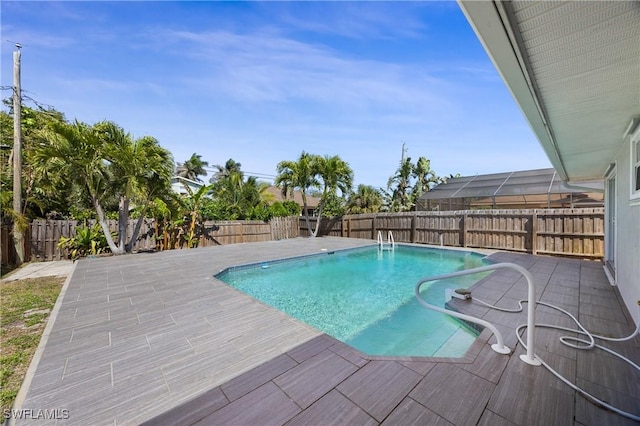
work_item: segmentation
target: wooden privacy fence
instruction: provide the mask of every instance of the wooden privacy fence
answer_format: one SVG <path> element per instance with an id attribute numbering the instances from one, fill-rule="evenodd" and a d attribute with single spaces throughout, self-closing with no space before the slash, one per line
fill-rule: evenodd
<path id="1" fill-rule="evenodd" d="M 204 223 L 203 231 L 199 239 L 198 247 L 204 247 L 218 245 L 278 240 L 299 237 L 298 216 L 292 216 L 290 217 L 284 217 L 272 218 L 269 222 L 259 221 L 208 221 Z"/>
<path id="2" fill-rule="evenodd" d="M 198 247 L 203 247 L 217 245 L 275 240 L 299 237 L 299 219 L 296 215 L 291 217 L 273 218 L 270 222 L 256 221 L 215 221 L 205 222 L 199 233 Z M 57 247 L 61 236 L 72 237 L 76 235 L 76 228 L 85 225 L 85 221 L 73 220 L 39 220 L 33 220 L 25 236 L 25 261 L 46 261 L 66 259 L 68 255 L 67 251 Z M 133 247 L 134 251 L 173 249 L 186 247 L 182 238 L 178 235 L 173 247 L 165 246 L 163 238 L 155 238 L 159 235 L 154 219 L 144 219 L 140 229 L 139 235 Z M 15 254 L 11 230 L 11 224 L 3 224 L 0 237 L 2 265 L 15 263 Z M 130 220 L 128 224 L 127 235 L 131 236 L 137 220 Z M 117 220 L 108 220 L 109 229 L 113 232 L 117 232 Z M 86 225 L 90 227 L 96 222 L 87 220 Z"/>
<path id="3" fill-rule="evenodd" d="M 319 235 L 327 235 L 371 239 L 376 239 L 379 230 L 385 239 L 388 231 L 392 231 L 395 241 L 449 246 L 497 249 L 538 254 L 573 256 L 585 258 L 600 259 L 604 257 L 604 208 L 599 208 L 586 209 L 487 210 L 431 212 L 424 211 L 414 212 L 348 215 L 338 219 L 322 219 Z M 301 219 L 301 235 L 307 235 L 304 219 Z M 311 226 L 316 226 L 314 217 Z"/>
<path id="4" fill-rule="evenodd" d="M 17 260 L 17 254 L 15 249 L 12 230 L 13 224 L 7 220 L 7 222 L 3 221 L 0 225 L 0 265 L 14 265 Z M 23 249 L 26 259 L 30 259 L 30 254 L 28 241 L 25 237 L 23 240 Z"/>
<path id="5" fill-rule="evenodd" d="M 58 243 L 61 237 L 74 237 L 76 234 L 76 228 L 86 226 L 91 227 L 96 224 L 96 220 L 56 220 L 36 219 L 31 222 L 29 232 L 26 236 L 30 250 L 30 256 L 25 256 L 25 261 L 46 261 L 66 259 L 68 255 L 67 250 L 58 248 Z M 139 237 L 134 244 L 133 249 L 137 251 L 150 250 L 154 248 L 155 244 L 153 236 L 153 220 L 149 219 L 144 219 L 139 232 Z M 117 233 L 118 225 L 117 220 L 107 220 L 109 230 L 113 233 Z M 130 220 L 127 227 L 127 235 L 131 236 L 137 220 Z"/>
<path id="6" fill-rule="evenodd" d="M 360 238 L 375 240 L 379 230 L 386 239 L 387 231 L 392 231 L 396 242 L 407 242 L 449 246 L 497 249 L 537 254 L 572 256 L 584 258 L 602 259 L 604 255 L 604 208 L 585 209 L 488 210 L 432 212 L 422 211 L 414 212 L 349 215 L 339 218 L 323 218 L 318 235 Z M 199 236 L 198 247 L 217 245 L 275 240 L 308 236 L 309 232 L 304 217 L 293 216 L 284 218 L 274 218 L 270 222 L 254 221 L 236 221 L 206 222 Z M 67 253 L 57 247 L 60 236 L 74 236 L 76 227 L 83 225 L 83 221 L 33 220 L 25 239 L 25 259 L 32 261 L 58 260 L 67 258 Z M 151 218 L 143 222 L 138 240 L 134 244 L 134 251 L 168 249 L 185 247 L 183 239 L 178 237 L 171 248 L 157 238 L 156 224 Z M 13 243 L 10 232 L 11 225 L 2 224 L 2 264 L 12 263 Z M 117 228 L 117 221 L 109 221 L 110 229 L 115 232 Z M 130 221 L 128 235 L 132 233 L 136 221 Z M 311 229 L 315 228 L 317 218 L 310 218 Z"/>
<path id="7" fill-rule="evenodd" d="M 272 218 L 269 222 L 271 229 L 271 240 L 279 240 L 292 238 L 296 238 L 300 236 L 299 220 L 299 216 L 290 216 L 288 217 L 278 217 Z"/>

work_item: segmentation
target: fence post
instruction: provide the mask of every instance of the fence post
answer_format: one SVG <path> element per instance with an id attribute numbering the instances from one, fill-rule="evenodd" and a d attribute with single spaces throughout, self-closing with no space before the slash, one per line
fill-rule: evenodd
<path id="1" fill-rule="evenodd" d="M 416 233 L 416 226 L 417 216 L 417 212 L 415 212 L 411 219 L 411 228 L 410 239 L 411 243 L 415 243 L 416 239 L 415 235 Z"/>
<path id="2" fill-rule="evenodd" d="M 350 237 L 351 219 L 347 217 L 346 219 L 344 216 L 341 219 L 341 236 L 344 237 L 348 238 Z"/>
<path id="3" fill-rule="evenodd" d="M 467 224 L 468 218 L 466 210 L 465 212 L 464 210 L 463 215 L 461 222 L 461 236 L 462 242 L 461 240 L 462 247 L 467 247 L 467 234 L 468 222 Z"/>
<path id="4" fill-rule="evenodd" d="M 538 254 L 537 253 L 537 211 L 538 210 L 534 209 L 532 215 L 531 236 L 531 253 L 534 255 Z"/>
<path id="5" fill-rule="evenodd" d="M 372 219 L 372 226 L 371 239 L 374 240 L 376 239 L 376 221 L 377 215 L 374 214 L 374 215 Z"/>

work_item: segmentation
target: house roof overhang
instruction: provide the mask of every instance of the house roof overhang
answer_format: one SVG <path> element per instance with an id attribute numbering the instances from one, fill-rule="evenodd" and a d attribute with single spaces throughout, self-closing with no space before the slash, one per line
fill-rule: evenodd
<path id="1" fill-rule="evenodd" d="M 625 132 L 633 118 L 640 115 L 640 1 L 585 2 L 517 2 L 458 0 L 459 5 L 512 94 L 557 172 L 563 181 L 577 182 L 602 178 L 623 144 Z"/>

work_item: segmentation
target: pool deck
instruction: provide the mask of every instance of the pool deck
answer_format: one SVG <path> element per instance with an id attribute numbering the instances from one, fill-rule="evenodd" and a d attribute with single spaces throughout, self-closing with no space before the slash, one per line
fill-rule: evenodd
<path id="1" fill-rule="evenodd" d="M 507 346 L 515 349 L 511 355 L 499 355 L 489 348 L 495 340 L 485 329 L 464 358 L 372 358 L 217 281 L 213 276 L 225 267 L 374 244 L 368 240 L 337 238 L 299 239 L 82 260 L 76 263 L 59 299 L 15 406 L 27 416 L 36 416 L 39 410 L 57 410 L 58 420 L 17 420 L 17 424 L 95 425 L 152 424 L 236 424 L 240 425 L 295 424 L 316 424 L 559 425 L 624 425 L 637 423 L 590 403 L 541 367 L 527 365 L 517 356 L 524 352 L 515 335 L 514 326 L 525 321 L 524 313 L 508 314 L 457 300 L 458 307 L 494 323 L 503 333 Z M 500 252 L 489 255 L 494 262 L 514 262 L 528 269 L 535 279 L 538 297 L 570 311 L 592 332 L 621 337 L 632 333 L 634 326 L 614 287 L 610 286 L 599 262 Z M 574 351 L 558 343 L 558 331 L 537 329 L 536 354 L 593 394 L 622 409 L 640 415 L 640 373 L 601 351 Z M 497 270 L 473 288 L 473 296 L 506 307 L 515 307 L 527 290 L 524 278 L 511 270 Z M 605 344 L 640 364 L 640 337 L 630 341 Z M 536 308 L 537 322 L 573 326 L 565 317 L 541 305 Z"/>

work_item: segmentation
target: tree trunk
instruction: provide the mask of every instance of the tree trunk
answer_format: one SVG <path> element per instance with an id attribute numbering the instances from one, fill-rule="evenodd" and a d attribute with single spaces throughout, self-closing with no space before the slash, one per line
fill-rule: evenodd
<path id="1" fill-rule="evenodd" d="M 313 232 L 313 237 L 317 237 L 318 232 L 320 225 L 324 205 L 328 191 L 325 182 L 325 187 L 321 198 L 318 205 L 318 212 L 317 216 L 316 227 L 314 231 Z"/>
<path id="2" fill-rule="evenodd" d="M 318 211 L 316 225 L 315 229 L 313 232 L 313 237 L 317 237 L 318 231 L 319 231 L 322 214 L 323 209 L 324 205 L 322 204 L 325 204 L 321 201 L 318 206 Z"/>
<path id="3" fill-rule="evenodd" d="M 195 237 L 195 231 L 197 216 L 197 210 L 198 206 L 197 203 L 194 207 L 194 209 L 191 214 L 191 220 L 189 228 L 188 241 L 188 248 L 194 248 L 195 246 L 193 242 Z"/>
<path id="4" fill-rule="evenodd" d="M 124 251 L 121 252 L 114 242 L 104 215 L 104 212 L 100 204 L 96 198 L 92 196 L 92 201 L 96 210 L 98 217 L 99 222 L 105 236 L 108 245 L 113 254 L 116 255 L 123 254 Z"/>
<path id="5" fill-rule="evenodd" d="M 129 199 L 125 196 L 120 196 L 118 214 L 118 248 L 120 253 L 124 253 L 126 251 L 127 231 L 129 211 Z"/>
<path id="6" fill-rule="evenodd" d="M 136 240 L 137 240 L 141 226 L 145 217 L 146 212 L 148 208 L 149 207 L 145 206 L 142 211 L 140 216 L 135 225 L 130 241 L 126 244 L 125 245 L 125 250 L 127 253 L 131 253 Z"/>
<path id="7" fill-rule="evenodd" d="M 311 227 L 309 218 L 307 202 L 306 197 L 306 193 L 301 188 L 301 192 L 303 203 L 303 211 L 305 218 L 306 224 L 309 234 L 310 237 L 315 237 L 315 236 Z"/>

